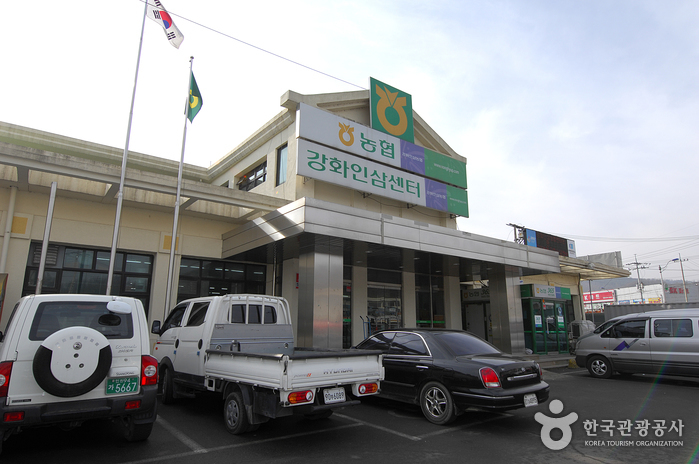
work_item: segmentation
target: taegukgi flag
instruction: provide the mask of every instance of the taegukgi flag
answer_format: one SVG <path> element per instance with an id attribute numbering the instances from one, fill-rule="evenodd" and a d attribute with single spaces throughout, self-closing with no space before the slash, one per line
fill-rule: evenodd
<path id="1" fill-rule="evenodd" d="M 189 92 L 188 103 L 186 109 L 187 117 L 191 123 L 200 110 L 203 104 L 203 101 L 194 76 L 191 72 L 190 83 L 190 87 Z"/>
<path id="2" fill-rule="evenodd" d="M 169 42 L 176 48 L 178 48 L 184 39 L 183 35 L 176 26 L 170 15 L 159 0 L 147 0 L 148 2 L 147 13 L 149 18 L 160 24 L 163 28 Z"/>

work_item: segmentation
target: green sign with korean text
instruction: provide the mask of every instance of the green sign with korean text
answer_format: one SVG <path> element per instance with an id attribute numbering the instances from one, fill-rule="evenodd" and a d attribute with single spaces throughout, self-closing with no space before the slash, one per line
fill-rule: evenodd
<path id="1" fill-rule="evenodd" d="M 370 78 L 371 127 L 375 129 L 412 143 L 414 142 L 414 132 L 412 108 L 412 98 L 410 94 L 406 93 L 373 78 Z"/>

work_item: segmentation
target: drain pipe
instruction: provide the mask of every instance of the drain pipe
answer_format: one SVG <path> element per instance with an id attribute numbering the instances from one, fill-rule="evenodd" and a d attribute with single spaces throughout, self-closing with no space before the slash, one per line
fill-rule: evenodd
<path id="1" fill-rule="evenodd" d="M 0 273 L 5 273 L 11 233 L 12 229 L 16 199 L 17 187 L 13 185 L 10 189 L 10 198 L 8 207 L 4 237 L 2 246 L 2 250 L 0 253 Z"/>

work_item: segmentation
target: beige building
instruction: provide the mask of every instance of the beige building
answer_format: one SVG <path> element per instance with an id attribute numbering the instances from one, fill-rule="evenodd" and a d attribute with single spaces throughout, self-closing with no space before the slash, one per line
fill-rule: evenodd
<path id="1" fill-rule="evenodd" d="M 610 278 L 629 275 L 624 269 L 560 256 L 556 252 L 458 231 L 454 214 L 298 173 L 299 148 L 308 142 L 299 136 L 298 110 L 301 103 L 356 124 L 359 132 L 370 125 L 369 91 L 303 96 L 290 91 L 281 97 L 282 111 L 240 145 L 209 168 L 184 165 L 171 302 L 200 295 L 231 293 L 264 293 L 282 295 L 290 301 L 299 346 L 347 347 L 361 341 L 369 331 L 396 326 L 424 326 L 470 329 L 509 353 L 543 352 L 530 344 L 536 330 L 525 330 L 533 308 L 526 293 L 546 288 L 566 288 L 553 310 L 564 308 L 564 322 L 582 318 L 580 279 Z M 121 170 L 122 150 L 0 122 L 0 233 L 2 237 L 0 272 L 7 275 L 0 327 L 4 328 L 14 304 L 22 295 L 35 293 L 42 254 L 46 258 L 41 293 L 105 293 Z M 112 293 L 138 297 L 144 302 L 150 320 L 164 319 L 169 308 L 165 308 L 178 162 L 129 152 L 112 288 Z M 415 144 L 466 163 L 413 111 Z M 42 252 L 53 182 L 56 191 L 47 250 Z M 556 343 L 545 345 L 545 353 L 564 348 Z"/>

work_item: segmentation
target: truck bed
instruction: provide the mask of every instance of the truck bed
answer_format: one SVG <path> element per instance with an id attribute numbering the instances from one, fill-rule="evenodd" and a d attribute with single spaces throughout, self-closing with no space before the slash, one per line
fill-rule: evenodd
<path id="1" fill-rule="evenodd" d="M 246 383 L 264 387 L 285 390 L 293 390 L 341 385 L 353 382 L 377 381 L 383 378 L 380 351 L 349 349 L 336 350 L 296 348 L 289 354 L 256 353 L 215 350 L 206 350 L 205 376 L 211 378 Z"/>

